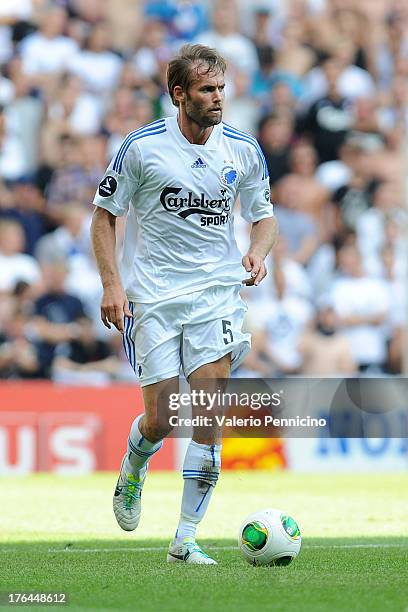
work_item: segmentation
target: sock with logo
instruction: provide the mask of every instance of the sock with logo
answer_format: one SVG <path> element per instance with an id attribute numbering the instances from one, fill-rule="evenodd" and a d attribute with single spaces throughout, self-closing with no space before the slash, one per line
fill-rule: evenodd
<path id="1" fill-rule="evenodd" d="M 204 516 L 209 504 L 213 490 L 217 482 L 221 466 L 221 445 L 210 445 L 200 444 L 191 440 L 184 459 L 183 471 L 184 485 L 179 525 L 176 532 L 175 541 L 182 542 L 185 537 L 195 538 L 195 535 L 197 526 Z"/>
<path id="2" fill-rule="evenodd" d="M 143 415 L 143 414 L 137 417 L 133 422 L 128 440 L 128 452 L 123 466 L 126 473 L 132 473 L 136 475 L 145 465 L 148 461 L 163 445 L 163 441 L 155 442 L 154 443 L 147 440 L 141 433 L 139 429 L 139 422 Z"/>

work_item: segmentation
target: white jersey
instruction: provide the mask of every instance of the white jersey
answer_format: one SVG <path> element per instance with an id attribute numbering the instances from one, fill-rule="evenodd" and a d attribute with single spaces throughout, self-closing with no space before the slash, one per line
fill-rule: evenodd
<path id="1" fill-rule="evenodd" d="M 105 208 L 115 216 L 128 215 L 127 219 L 121 273 L 123 284 L 128 298 L 132 301 L 143 303 L 155 302 L 218 285 L 228 286 L 240 283 L 247 274 L 241 263 L 242 258 L 234 237 L 232 210 L 238 194 L 240 194 L 241 214 L 246 221 L 252 223 L 273 215 L 273 208 L 270 199 L 268 172 L 263 154 L 255 138 L 222 123 L 214 127 L 205 145 L 190 144 L 180 131 L 176 117 L 159 120 L 128 135 L 105 173 L 94 200 L 95 205 Z"/>

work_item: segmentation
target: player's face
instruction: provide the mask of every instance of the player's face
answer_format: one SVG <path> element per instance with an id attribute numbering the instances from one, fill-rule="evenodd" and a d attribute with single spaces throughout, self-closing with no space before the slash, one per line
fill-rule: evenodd
<path id="1" fill-rule="evenodd" d="M 207 128 L 220 123 L 222 119 L 222 114 L 224 99 L 224 95 L 225 84 L 222 72 L 208 72 L 210 73 L 198 74 L 198 78 L 189 89 L 186 93 L 185 106 L 186 115 L 193 121 L 203 128 Z"/>

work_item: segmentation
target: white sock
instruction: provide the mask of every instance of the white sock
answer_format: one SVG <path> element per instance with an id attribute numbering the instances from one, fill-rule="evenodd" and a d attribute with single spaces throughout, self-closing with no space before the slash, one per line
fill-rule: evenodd
<path id="1" fill-rule="evenodd" d="M 218 479 L 221 465 L 221 460 L 220 455 L 221 449 L 221 445 L 206 445 L 197 443 L 192 440 L 187 450 L 184 462 L 183 469 L 184 486 L 179 525 L 176 532 L 175 541 L 181 541 L 186 537 L 190 537 L 195 538 L 195 535 L 197 526 L 204 516 L 209 504 L 213 490 Z"/>
<path id="2" fill-rule="evenodd" d="M 143 414 L 137 417 L 133 422 L 128 440 L 128 452 L 124 464 L 124 469 L 126 473 L 132 473 L 136 475 L 145 465 L 148 461 L 163 445 L 163 441 L 155 442 L 154 443 L 147 440 L 141 433 L 139 429 L 139 422 L 143 415 Z"/>

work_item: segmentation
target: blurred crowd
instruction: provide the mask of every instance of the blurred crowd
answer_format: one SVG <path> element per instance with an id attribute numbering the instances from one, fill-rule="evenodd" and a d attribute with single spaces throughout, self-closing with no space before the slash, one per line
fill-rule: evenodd
<path id="1" fill-rule="evenodd" d="M 308 375 L 332 376 L 394 374 L 402 372 L 405 337 L 406 289 L 404 146 L 408 124 L 408 4 L 403 0 L 268 0 L 250 2 L 232 0 L 0 0 L 0 379 L 47 378 L 62 382 L 101 384 L 114 380 L 133 380 L 134 374 L 126 362 L 119 333 L 108 332 L 99 321 L 100 283 L 91 251 L 89 232 L 93 196 L 104 170 L 127 133 L 151 121 L 175 112 L 166 91 L 166 65 L 184 42 L 198 42 L 216 47 L 227 59 L 225 121 L 259 138 L 270 172 L 272 198 L 280 227 L 280 240 L 268 262 L 269 274 L 260 287 L 243 291 L 249 306 L 246 327 L 253 333 L 253 350 L 239 373 L 243 376 Z M 243 250 L 248 240 L 248 227 L 236 216 L 239 244 Z"/>

